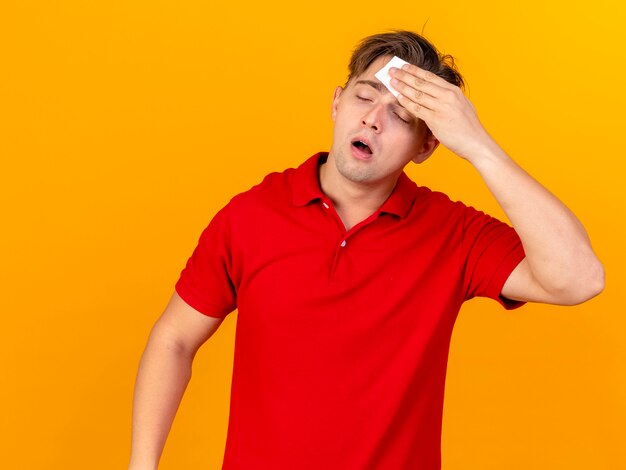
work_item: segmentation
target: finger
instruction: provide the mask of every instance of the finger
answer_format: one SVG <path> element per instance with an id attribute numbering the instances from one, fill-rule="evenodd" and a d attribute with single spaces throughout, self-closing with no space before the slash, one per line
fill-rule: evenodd
<path id="1" fill-rule="evenodd" d="M 427 82 L 433 83 L 447 89 L 454 89 L 459 87 L 449 82 L 443 78 L 431 72 L 421 68 L 415 65 L 407 63 L 403 65 L 402 70 L 414 75 L 419 78 L 423 79 Z"/>
<path id="2" fill-rule="evenodd" d="M 399 94 L 397 98 L 401 105 L 415 116 L 420 119 L 424 120 L 428 124 L 433 115 L 434 111 L 421 105 L 422 104 L 417 103 L 403 95 Z"/>
<path id="3" fill-rule="evenodd" d="M 413 88 L 421 90 L 423 92 L 435 97 L 441 96 L 443 92 L 449 91 L 434 83 L 425 80 L 400 69 L 394 69 L 392 68 L 390 73 L 393 77 L 391 83 L 395 89 L 394 80 L 399 81 Z"/>
<path id="4" fill-rule="evenodd" d="M 435 110 L 439 101 L 439 99 L 426 93 L 420 89 L 416 89 L 400 81 L 393 79 L 391 82 L 392 85 L 398 92 L 411 101 L 431 110 Z"/>
<path id="5" fill-rule="evenodd" d="M 404 64 L 401 69 L 396 69 L 399 76 L 401 75 L 408 84 L 412 81 L 417 84 L 435 85 L 435 88 L 438 87 L 449 90 L 457 88 L 456 85 L 450 83 L 446 80 L 431 72 L 423 69 L 412 64 Z"/>

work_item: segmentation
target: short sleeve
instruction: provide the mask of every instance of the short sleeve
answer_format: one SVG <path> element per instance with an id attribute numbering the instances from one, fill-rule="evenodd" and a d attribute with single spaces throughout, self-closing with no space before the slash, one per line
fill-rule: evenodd
<path id="1" fill-rule="evenodd" d="M 464 217 L 462 249 L 462 262 L 464 263 L 463 284 L 466 300 L 476 297 L 488 297 L 497 301 L 507 309 L 512 309 L 522 306 L 524 302 L 514 301 L 501 296 L 502 289 L 510 274 L 524 258 L 525 254 L 519 237 L 513 228 L 504 223 L 473 208 L 467 206 Z"/>
<path id="2" fill-rule="evenodd" d="M 222 318 L 236 308 L 236 290 L 232 281 L 232 252 L 230 230 L 230 223 L 228 215 L 228 205 L 218 212 L 201 235 L 198 243 L 193 253 L 186 264 L 175 287 L 176 291 L 185 302 L 198 311 L 208 316 Z"/>

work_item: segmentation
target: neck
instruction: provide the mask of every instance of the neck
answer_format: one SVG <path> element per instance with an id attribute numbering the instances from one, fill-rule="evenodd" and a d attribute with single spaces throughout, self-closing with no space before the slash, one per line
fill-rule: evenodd
<path id="1" fill-rule="evenodd" d="M 389 179 L 372 183 L 355 182 L 346 178 L 337 171 L 330 155 L 328 161 L 320 166 L 319 173 L 320 186 L 323 193 L 329 197 L 347 230 L 377 211 L 387 199 L 395 187 L 399 175 Z"/>

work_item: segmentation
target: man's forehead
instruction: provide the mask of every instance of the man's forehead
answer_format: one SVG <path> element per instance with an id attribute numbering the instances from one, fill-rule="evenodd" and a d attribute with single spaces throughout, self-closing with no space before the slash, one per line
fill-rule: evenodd
<path id="1" fill-rule="evenodd" d="M 377 58 L 369 64 L 369 66 L 360 74 L 356 76 L 352 77 L 351 82 L 354 84 L 366 84 L 371 85 L 372 83 L 376 83 L 383 86 L 381 87 L 385 90 L 380 89 L 379 92 L 385 92 L 386 88 L 375 75 L 379 71 L 394 57 L 390 55 L 386 55 Z M 378 89 L 378 84 L 374 88 Z"/>
<path id="2" fill-rule="evenodd" d="M 371 62 L 361 75 L 357 76 L 357 78 L 365 77 L 365 76 L 369 77 L 373 77 L 377 72 L 383 68 L 392 60 L 393 56 L 389 55 L 385 55 L 377 58 Z"/>

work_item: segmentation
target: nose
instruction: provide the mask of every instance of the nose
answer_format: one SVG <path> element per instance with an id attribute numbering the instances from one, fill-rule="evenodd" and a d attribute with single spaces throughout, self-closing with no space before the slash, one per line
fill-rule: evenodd
<path id="1" fill-rule="evenodd" d="M 362 125 L 371 129 L 375 132 L 379 132 L 382 130 L 383 114 L 383 106 L 380 105 L 371 107 L 368 111 L 362 118 Z"/>

